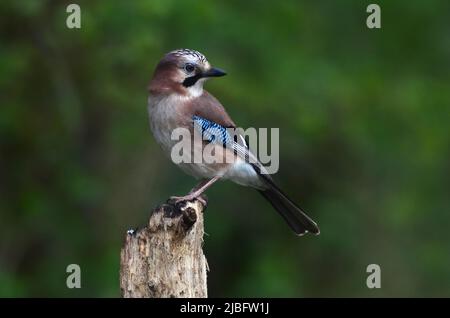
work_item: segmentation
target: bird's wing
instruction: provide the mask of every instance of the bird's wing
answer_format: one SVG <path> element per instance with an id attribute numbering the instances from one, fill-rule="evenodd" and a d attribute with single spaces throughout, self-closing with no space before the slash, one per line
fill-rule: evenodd
<path id="1" fill-rule="evenodd" d="M 203 139 L 204 140 L 210 143 L 214 143 L 222 145 L 225 148 L 232 149 L 239 157 L 244 158 L 249 157 L 251 153 L 242 135 L 239 134 L 237 130 L 233 127 L 225 127 L 215 122 L 200 116 L 195 115 L 192 117 L 195 129 L 200 132 Z"/>
<path id="2" fill-rule="evenodd" d="M 238 156 L 245 161 L 251 164 L 258 174 L 267 174 L 267 172 L 256 156 L 252 153 L 247 144 L 244 137 L 240 133 L 235 124 L 219 101 L 205 90 L 200 97 L 193 100 L 189 106 L 195 128 L 201 132 L 203 138 L 208 142 L 212 142 L 220 144 L 224 147 L 232 150 Z"/>
<path id="3" fill-rule="evenodd" d="M 189 103 L 190 113 L 197 116 L 201 117 L 227 128 L 236 127 L 235 123 L 232 120 L 224 108 L 218 100 L 208 92 L 204 91 L 200 97 L 194 99 Z"/>

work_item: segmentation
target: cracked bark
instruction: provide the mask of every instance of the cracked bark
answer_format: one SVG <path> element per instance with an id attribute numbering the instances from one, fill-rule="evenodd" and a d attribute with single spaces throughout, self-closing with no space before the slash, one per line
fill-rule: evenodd
<path id="1" fill-rule="evenodd" d="M 152 212 L 147 226 L 135 231 L 129 230 L 126 236 L 124 245 L 121 251 L 120 274 L 120 285 L 122 297 L 129 298 L 156 298 L 179 297 L 207 297 L 207 280 L 206 276 L 207 264 L 202 248 L 204 231 L 203 214 L 204 208 L 199 200 L 175 205 L 169 202 L 158 207 Z"/>

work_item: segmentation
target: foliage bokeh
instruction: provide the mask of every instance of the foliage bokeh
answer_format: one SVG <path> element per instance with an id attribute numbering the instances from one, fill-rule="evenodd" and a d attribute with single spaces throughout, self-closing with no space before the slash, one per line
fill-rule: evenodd
<path id="1" fill-rule="evenodd" d="M 254 191 L 224 181 L 208 191 L 210 203 L 206 213 L 205 251 L 210 266 L 209 289 L 210 296 L 450 296 L 450 126 L 450 3 L 446 1 L 378 1 L 382 9 L 382 29 L 370 30 L 365 26 L 367 1 L 180 1 L 170 0 L 128 1 L 80 1 L 83 28 L 70 30 L 65 26 L 67 1 L 2 1 L 0 5 L 0 128 L 1 144 L 0 167 L 0 296 L 25 296 L 100 297 L 121 295 L 118 286 L 119 252 L 126 230 L 144 224 L 151 208 L 171 195 L 186 193 L 195 181 L 175 168 L 160 151 L 149 132 L 146 107 L 147 85 L 155 65 L 164 53 L 176 48 L 192 48 L 204 53 L 213 64 L 227 70 L 228 76 L 207 83 L 207 89 L 219 98 L 240 127 L 280 127 L 281 168 L 275 180 L 321 225 L 321 236 L 295 237 L 271 207 Z M 366 286 L 366 265 L 375 263 L 382 267 L 382 289 L 370 291 Z M 66 289 L 66 265 L 78 263 L 82 270 L 82 289 Z"/>

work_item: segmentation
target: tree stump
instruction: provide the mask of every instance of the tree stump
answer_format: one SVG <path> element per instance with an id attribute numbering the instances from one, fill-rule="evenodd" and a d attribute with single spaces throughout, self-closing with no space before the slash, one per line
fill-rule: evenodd
<path id="1" fill-rule="evenodd" d="M 121 251 L 120 282 L 122 297 L 131 298 L 203 297 L 207 297 L 207 280 L 206 276 L 207 264 L 202 248 L 204 231 L 203 212 L 205 208 L 199 200 L 177 204 L 169 202 L 156 208 L 151 214 L 148 225 L 144 228 L 135 231 L 131 230 L 127 233 L 124 245 Z"/>

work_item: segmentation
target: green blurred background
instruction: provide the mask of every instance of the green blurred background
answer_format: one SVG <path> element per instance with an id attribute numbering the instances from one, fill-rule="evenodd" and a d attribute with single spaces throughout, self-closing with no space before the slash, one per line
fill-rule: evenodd
<path id="1" fill-rule="evenodd" d="M 32 296 L 91 297 L 119 296 L 119 252 L 127 229 L 145 224 L 152 208 L 172 195 L 186 193 L 196 182 L 167 161 L 150 134 L 146 109 L 147 86 L 156 63 L 168 50 L 191 47 L 205 54 L 211 63 L 228 71 L 229 76 L 208 82 L 207 89 L 219 98 L 240 127 L 280 127 L 281 168 L 275 180 L 320 224 L 322 235 L 297 238 L 257 192 L 225 181 L 208 190 L 209 204 L 206 214 L 205 252 L 209 263 L 209 296 L 389 296 L 450 296 L 450 75 L 450 1 L 376 1 L 382 8 L 382 29 L 373 31 L 366 27 L 366 6 L 373 1 L 177 1 L 169 0 L 127 1 L 77 1 L 82 11 L 82 29 L 66 28 L 66 1 L 2 1 L 0 5 L 0 136 L 0 296 Z M 382 289 L 370 290 L 366 287 L 366 265 L 373 263 L 381 265 Z M 73 263 L 81 265 L 82 289 L 66 289 L 66 265 Z"/>

